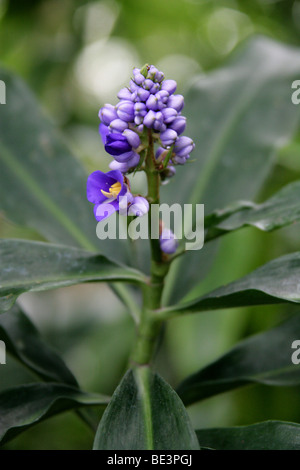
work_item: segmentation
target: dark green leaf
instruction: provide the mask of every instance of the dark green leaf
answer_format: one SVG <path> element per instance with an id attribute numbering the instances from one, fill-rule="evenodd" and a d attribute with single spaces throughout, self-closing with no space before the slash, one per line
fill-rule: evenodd
<path id="1" fill-rule="evenodd" d="M 199 442 L 201 446 L 219 450 L 300 450 L 300 425 L 295 423 L 275 421 L 267 421 L 247 426 L 243 426 L 224 428 L 219 428 L 205 429 L 196 431 Z"/>
<path id="2" fill-rule="evenodd" d="M 171 182 L 163 191 L 163 197 L 169 203 L 204 203 L 206 214 L 239 200 L 252 200 L 264 182 L 275 160 L 277 150 L 286 144 L 296 131 L 300 115 L 300 108 L 291 103 L 291 84 L 295 78 L 300 76 L 300 55 L 298 49 L 284 45 L 263 37 L 256 37 L 249 41 L 235 53 L 230 62 L 220 69 L 199 77 L 193 84 L 185 97 L 184 113 L 188 119 L 188 125 L 185 133 L 194 139 L 196 147 L 191 156 L 195 162 L 178 169 L 176 176 L 176 183 Z M 182 298 L 196 284 L 200 281 L 199 266 L 203 267 L 210 264 L 202 259 L 206 252 L 205 247 L 202 251 L 189 253 L 175 262 L 168 283 L 167 302 L 173 293 L 173 301 Z M 184 268 L 185 276 L 181 276 Z"/>
<path id="3" fill-rule="evenodd" d="M 1 69 L 0 74 L 6 85 L 7 104 L 1 107 L 0 120 L 0 192 L 1 208 L 8 218 L 19 224 L 25 225 L 35 229 L 48 240 L 82 247 L 86 249 L 91 249 L 98 244 L 96 234 L 96 225 L 93 215 L 92 207 L 86 199 L 86 174 L 77 160 L 73 157 L 60 136 L 42 112 L 30 92 L 24 84 L 10 73 Z"/>
<path id="4" fill-rule="evenodd" d="M 135 270 L 116 263 L 101 255 L 97 255 L 75 248 L 70 248 L 65 246 L 51 245 L 47 243 L 8 239 L 10 240 L 0 240 L 0 262 L 2 269 L 0 275 L 0 309 L 3 310 L 11 307 L 18 295 L 24 292 L 46 290 L 91 281 L 115 281 L 142 282 L 146 279 L 142 274 Z"/>
<path id="5" fill-rule="evenodd" d="M 196 313 L 204 311 L 228 308 L 289 302 L 300 303 L 300 297 L 299 279 L 300 273 L 300 252 L 296 252 L 273 260 L 238 280 L 217 289 L 199 298 L 192 301 L 176 305 L 160 310 L 158 314 L 163 319 L 182 314 Z"/>
<path id="6" fill-rule="evenodd" d="M 0 395 L 0 442 L 6 442 L 30 427 L 53 415 L 69 410 L 81 407 L 93 406 L 97 405 L 103 407 L 107 405 L 108 401 L 107 397 L 95 394 L 85 393 L 69 386 L 53 383 L 30 384 L 3 391 Z"/>
<path id="7" fill-rule="evenodd" d="M 94 450 L 140 450 L 144 449 L 167 450 L 185 450 L 200 449 L 184 406 L 173 389 L 158 375 L 154 375 L 148 367 L 142 367 L 138 369 L 128 371 L 113 396 L 111 401 L 100 422 L 94 444 Z"/>
<path id="8" fill-rule="evenodd" d="M 6 86 L 6 106 L 1 106 L 0 119 L 0 208 L 7 218 L 18 224 L 33 228 L 47 240 L 52 242 L 75 246 L 94 251 L 100 251 L 113 258 L 124 262 L 128 261 L 128 248 L 125 240 L 98 240 L 96 234 L 96 222 L 93 215 L 93 207 L 86 199 L 86 187 L 87 175 L 80 163 L 70 152 L 62 137 L 42 111 L 33 95 L 23 82 L 8 71 L 0 69 L 0 76 Z M 96 115 L 95 117 L 95 129 L 98 125 Z M 99 149 L 102 142 L 99 136 Z"/>
<path id="9" fill-rule="evenodd" d="M 179 385 L 177 392 L 185 404 L 188 405 L 200 400 L 252 383 L 259 383 L 274 386 L 291 386 L 300 385 L 300 365 L 293 364 L 292 359 L 293 353 L 298 354 L 292 347 L 294 340 L 300 338 L 300 315 L 296 315 L 280 325 L 270 330 L 248 338 L 237 345 L 226 354 L 196 373 L 187 378 Z"/>
<path id="10" fill-rule="evenodd" d="M 8 352 L 31 370 L 47 381 L 60 382 L 76 387 L 78 385 L 76 379 L 56 352 L 43 341 L 35 327 L 27 316 L 21 310 L 16 304 L 11 310 L 0 315 L 0 340 L 4 341 L 6 347 L 6 351 Z"/>
<path id="11" fill-rule="evenodd" d="M 256 204 L 248 202 L 238 203 L 223 210 L 218 210 L 205 218 L 205 227 L 207 228 L 206 241 L 214 238 L 230 231 L 239 229 L 246 226 L 253 226 L 265 231 L 271 231 L 300 220 L 300 180 L 286 186 L 268 200 L 261 204 Z"/>

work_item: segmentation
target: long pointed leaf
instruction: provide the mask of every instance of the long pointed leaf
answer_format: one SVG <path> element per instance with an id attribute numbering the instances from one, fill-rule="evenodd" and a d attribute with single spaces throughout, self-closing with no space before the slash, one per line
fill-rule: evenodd
<path id="1" fill-rule="evenodd" d="M 197 440 L 184 407 L 176 393 L 161 377 L 152 373 L 148 367 L 144 367 L 128 371 L 113 395 L 112 399 L 101 420 L 95 437 L 94 450 L 186 450 L 199 449 Z"/>
<path id="2" fill-rule="evenodd" d="M 300 450 L 300 425 L 295 423 L 276 421 L 268 421 L 246 426 L 242 426 L 223 428 L 202 429 L 196 431 L 199 442 L 201 446 L 219 450 Z"/>
<path id="3" fill-rule="evenodd" d="M 83 392 L 69 386 L 65 385 L 49 383 L 45 384 L 38 383 L 20 386 L 0 393 L 0 442 L 5 443 L 14 437 L 27 429 L 51 416 L 65 411 L 82 407 L 93 406 L 99 405 L 104 409 L 109 400 L 108 397 Z"/>
<path id="4" fill-rule="evenodd" d="M 40 291 L 92 281 L 114 281 L 141 282 L 145 281 L 145 276 L 136 270 L 118 264 L 101 255 L 96 255 L 80 249 L 57 245 L 51 245 L 47 243 L 18 240 L 0 240 L 0 261 L 1 265 L 0 280 L 0 310 L 9 309 L 21 293 L 31 291 Z"/>
<path id="5" fill-rule="evenodd" d="M 229 232 L 235 230 L 248 226 L 253 226 L 264 231 L 271 231 L 299 221 L 300 217 L 300 180 L 286 186 L 268 200 L 261 204 L 256 204 L 249 202 L 241 202 L 222 210 L 218 210 L 206 217 L 205 224 L 207 231 L 205 238 L 207 241 Z"/>
<path id="6" fill-rule="evenodd" d="M 178 386 L 177 392 L 185 404 L 188 405 L 200 400 L 243 386 L 257 383 L 274 386 L 291 386 L 300 385 L 300 365 L 292 363 L 292 356 L 295 351 L 292 347 L 294 340 L 300 338 L 300 315 L 298 314 L 280 325 L 267 331 L 243 340 L 223 356 L 199 371 L 188 377 Z"/>
<path id="7" fill-rule="evenodd" d="M 201 312 L 211 310 L 257 305 L 272 304 L 287 302 L 300 303 L 300 297 L 299 281 L 300 271 L 300 252 L 296 252 L 276 259 L 271 261 L 238 280 L 217 289 L 195 300 L 166 308 L 158 311 L 157 315 L 163 319 L 178 315 Z"/>
<path id="8" fill-rule="evenodd" d="M 37 374 L 45 381 L 60 382 L 73 386 L 78 386 L 76 379 L 56 352 L 43 341 L 34 325 L 18 306 L 14 305 L 12 309 L 7 312 L 0 315 L 0 340 L 4 341 L 7 351 L 24 365 Z"/>

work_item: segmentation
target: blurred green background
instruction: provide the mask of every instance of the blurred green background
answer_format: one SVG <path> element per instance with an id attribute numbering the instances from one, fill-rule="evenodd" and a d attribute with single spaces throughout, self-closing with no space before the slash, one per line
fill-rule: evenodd
<path id="1" fill-rule="evenodd" d="M 179 92 L 183 93 L 194 76 L 218 67 L 240 43 L 255 34 L 263 34 L 289 44 L 300 46 L 300 1 L 284 0 L 205 0 L 153 0 L 147 3 L 136 0 L 75 1 L 71 0 L 28 0 L 24 2 L 0 0 L 0 59 L 2 64 L 22 77 L 40 100 L 45 111 L 59 128 L 75 154 L 90 172 L 99 169 L 106 170 L 108 161 L 98 135 L 98 110 L 106 102 L 116 103 L 116 92 L 128 82 L 133 67 L 153 62 L 167 77 L 177 79 Z M 106 286 L 92 284 L 43 293 L 22 295 L 21 304 L 45 337 L 61 354 L 78 379 L 83 389 L 111 394 L 122 376 L 134 335 L 134 326 L 121 304 Z M 228 310 L 171 320 L 156 362 L 158 371 L 174 386 L 184 377 L 216 358 L 242 338 L 273 326 L 298 308 L 294 307 L 271 306 L 270 307 Z M 299 388 L 278 389 L 256 386 L 217 396 L 191 408 L 189 412 L 196 427 L 241 425 L 269 419 L 277 419 L 300 422 Z M 276 256 L 299 250 L 299 226 L 292 226 L 267 235 L 250 228 L 223 238 L 217 257 L 207 279 L 201 284 L 201 293 L 237 278 Z M 74 414 L 66 413 L 38 425 L 4 447 L 10 449 L 91 449 L 93 436 Z M 300 177 L 300 136 L 280 152 L 277 164 L 257 200 L 263 200 L 283 185 Z M 0 390 L 21 383 L 33 381 L 33 377 L 10 358 L 0 376 Z M 39 238 L 33 231 L 16 226 L 0 216 L 0 237 Z"/>

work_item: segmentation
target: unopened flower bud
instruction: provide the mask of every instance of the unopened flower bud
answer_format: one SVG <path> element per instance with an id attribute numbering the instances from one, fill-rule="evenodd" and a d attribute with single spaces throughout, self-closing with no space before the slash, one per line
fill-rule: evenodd
<path id="1" fill-rule="evenodd" d="M 178 116 L 170 123 L 169 127 L 177 132 L 178 136 L 179 135 L 183 132 L 184 132 L 186 125 L 186 118 L 183 116 Z M 171 108 L 167 108 L 165 109 L 169 109 Z M 172 107 L 171 109 L 173 109 Z"/>
<path id="2" fill-rule="evenodd" d="M 163 229 L 160 238 L 160 247 L 163 252 L 167 254 L 171 254 L 175 253 L 178 247 L 178 241 L 173 232 L 169 229 Z"/>
<path id="3" fill-rule="evenodd" d="M 122 100 L 117 106 L 117 114 L 119 118 L 123 121 L 128 122 L 132 122 L 134 118 L 134 104 L 132 101 L 128 100 Z"/>
<path id="4" fill-rule="evenodd" d="M 146 198 L 140 196 L 136 196 L 135 198 L 134 196 L 132 203 L 129 208 L 128 211 L 128 215 L 133 216 L 142 216 L 149 212 L 149 204 Z"/>
<path id="5" fill-rule="evenodd" d="M 123 133 L 123 134 L 126 138 L 129 144 L 134 148 L 138 148 L 141 143 L 140 137 L 139 137 L 137 133 L 132 130 L 128 129 L 124 129 L 126 130 Z"/>
<path id="6" fill-rule="evenodd" d="M 169 93 L 165 90 L 160 90 L 162 91 L 157 92 L 155 96 L 158 101 L 158 105 L 159 109 L 161 109 L 165 106 L 168 101 L 169 97 Z"/>
<path id="7" fill-rule="evenodd" d="M 123 154 L 128 152 L 132 150 L 132 148 L 128 141 L 127 141 L 126 137 L 119 133 L 108 133 L 106 137 L 105 150 L 111 155 L 115 157 Z"/>
<path id="8" fill-rule="evenodd" d="M 127 88 L 122 88 L 117 95 L 117 97 L 121 100 L 132 100 L 132 92 Z"/>
<path id="9" fill-rule="evenodd" d="M 169 95 L 173 94 L 176 90 L 177 86 L 177 84 L 175 80 L 164 80 L 161 85 L 161 90 L 166 90 L 169 94 Z"/>
<path id="10" fill-rule="evenodd" d="M 165 108 L 160 112 L 162 112 L 165 124 L 169 124 L 172 123 L 177 116 L 177 111 L 173 108 Z M 174 127 L 173 129 L 175 130 Z"/>
<path id="11" fill-rule="evenodd" d="M 169 146 L 173 144 L 177 138 L 177 134 L 174 130 L 170 129 L 167 129 L 167 130 L 161 133 L 160 136 L 161 141 L 164 146 Z"/>
<path id="12" fill-rule="evenodd" d="M 146 103 L 146 107 L 150 110 L 155 111 L 159 109 L 158 100 L 156 96 L 156 95 L 151 94 L 147 100 Z"/>
<path id="13" fill-rule="evenodd" d="M 99 111 L 99 117 L 103 124 L 104 124 L 107 126 L 114 120 L 118 118 L 118 116 L 115 107 L 109 104 L 105 104 Z"/>
<path id="14" fill-rule="evenodd" d="M 154 83 L 151 89 L 149 90 L 151 94 L 156 94 L 160 89 L 160 84 L 158 83 Z"/>
<path id="15" fill-rule="evenodd" d="M 133 71 L 134 80 L 136 84 L 140 85 L 145 81 L 145 77 L 140 73 L 140 69 L 136 68 Z"/>
<path id="16" fill-rule="evenodd" d="M 186 163 L 187 157 L 185 156 L 179 157 L 181 156 L 175 155 L 172 160 L 173 160 L 173 162 L 180 165 L 184 165 Z"/>
<path id="17" fill-rule="evenodd" d="M 137 153 L 133 152 L 132 151 L 132 156 L 128 161 L 124 162 L 119 162 L 115 160 L 111 161 L 109 165 L 110 169 L 114 170 L 118 170 L 122 172 L 122 173 L 126 173 L 128 171 L 132 168 L 137 166 L 139 162 L 140 158 L 140 157 Z"/>
<path id="18" fill-rule="evenodd" d="M 176 141 L 174 147 L 174 151 L 178 157 L 185 157 L 192 152 L 195 146 L 193 140 L 188 137 L 184 136 L 180 136 Z"/>
<path id="19" fill-rule="evenodd" d="M 144 117 L 147 113 L 147 108 L 145 104 L 141 102 L 139 102 L 134 104 L 134 108 L 135 116 L 139 116 Z"/>
<path id="20" fill-rule="evenodd" d="M 99 128 L 99 132 L 101 136 L 102 141 L 105 146 L 106 143 L 106 136 L 109 134 L 109 130 L 107 126 L 102 123 L 100 123 Z"/>
<path id="21" fill-rule="evenodd" d="M 127 128 L 128 128 L 128 126 L 127 122 L 124 121 L 118 118 L 118 119 L 113 120 L 110 124 L 109 127 L 112 132 L 116 132 L 121 133 Z"/>
<path id="22" fill-rule="evenodd" d="M 134 198 L 131 192 L 128 190 L 125 195 L 120 197 L 119 200 L 119 210 L 121 213 L 121 215 L 127 215 L 128 206 L 131 204 Z"/>
<path id="23" fill-rule="evenodd" d="M 164 78 L 164 74 L 158 70 L 155 66 L 151 65 L 148 72 L 147 78 L 149 78 L 156 81 L 160 83 Z"/>
<path id="24" fill-rule="evenodd" d="M 144 88 L 139 87 L 134 91 L 133 95 L 134 99 L 138 101 L 142 101 L 145 102 L 148 98 L 150 96 L 150 92 L 149 91 L 144 89 Z"/>
<path id="25" fill-rule="evenodd" d="M 168 100 L 167 105 L 169 107 L 171 107 L 175 109 L 179 112 L 183 109 L 184 105 L 184 97 L 181 95 L 171 95 Z"/>
<path id="26" fill-rule="evenodd" d="M 144 83 L 143 84 L 143 88 L 149 91 L 150 91 L 154 84 L 153 80 L 149 79 L 145 79 Z"/>

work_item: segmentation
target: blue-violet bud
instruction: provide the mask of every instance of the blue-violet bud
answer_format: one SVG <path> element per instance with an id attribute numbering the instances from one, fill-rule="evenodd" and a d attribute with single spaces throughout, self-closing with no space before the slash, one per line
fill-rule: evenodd
<path id="1" fill-rule="evenodd" d="M 117 112 L 118 117 L 123 121 L 128 122 L 132 122 L 134 118 L 134 103 L 131 101 L 127 100 L 123 100 L 116 106 Z"/>
<path id="2" fill-rule="evenodd" d="M 136 68 L 133 71 L 134 81 L 139 85 L 140 85 L 145 81 L 145 77 L 140 73 L 140 69 Z"/>
<path id="3" fill-rule="evenodd" d="M 125 129 L 123 133 L 123 136 L 125 136 L 129 144 L 134 148 L 138 148 L 141 143 L 140 137 L 139 137 L 137 133 L 132 130 L 128 129 Z"/>
<path id="4" fill-rule="evenodd" d="M 185 156 L 185 157 L 192 152 L 195 146 L 194 142 L 191 138 L 184 136 L 182 136 L 177 139 L 175 144 L 174 147 L 174 152 L 175 152 L 177 156 L 181 157 Z"/>
<path id="5" fill-rule="evenodd" d="M 117 132 L 122 133 L 128 126 L 127 122 L 124 121 L 120 119 L 115 119 L 110 123 L 109 128 L 112 132 Z"/>
<path id="6" fill-rule="evenodd" d="M 128 172 L 130 169 L 137 166 L 140 160 L 140 155 L 134 152 L 132 152 L 132 157 L 128 160 L 125 162 L 119 162 L 115 160 L 111 161 L 109 165 L 109 167 L 113 170 L 118 170 L 124 173 Z"/>
<path id="7" fill-rule="evenodd" d="M 132 150 L 132 146 L 129 143 L 126 137 L 119 133 L 109 133 L 111 134 L 107 134 L 106 139 L 105 149 L 110 155 L 114 156 L 118 156 Z"/>
<path id="8" fill-rule="evenodd" d="M 149 205 L 148 200 L 143 197 L 139 196 L 135 196 L 137 197 L 134 197 L 132 203 L 129 207 L 128 211 L 128 215 L 133 216 L 142 216 L 146 214 L 149 210 Z"/>
<path id="9" fill-rule="evenodd" d="M 178 247 L 178 241 L 176 237 L 173 232 L 169 229 L 163 229 L 160 238 L 160 247 L 163 252 L 167 254 L 171 254 L 175 253 Z"/>
<path id="10" fill-rule="evenodd" d="M 169 128 L 170 128 L 176 131 L 179 136 L 185 130 L 186 126 L 186 118 L 183 116 L 179 116 L 176 118 L 170 123 Z M 169 109 L 171 108 L 167 108 L 165 109 Z M 171 109 L 173 109 L 172 107 Z"/>
<path id="11" fill-rule="evenodd" d="M 174 108 L 165 108 L 160 112 L 162 112 L 165 124 L 169 124 L 172 123 L 177 116 L 178 113 L 177 112 Z"/>
<path id="12" fill-rule="evenodd" d="M 117 97 L 121 100 L 132 100 L 132 95 L 131 91 L 127 88 L 123 88 L 118 92 Z"/>
<path id="13" fill-rule="evenodd" d="M 161 85 L 161 90 L 166 90 L 169 94 L 169 95 L 173 94 L 176 90 L 177 86 L 177 84 L 175 80 L 164 80 Z"/>
<path id="14" fill-rule="evenodd" d="M 177 134 L 174 130 L 170 129 L 167 129 L 167 130 L 161 133 L 160 136 L 161 141 L 164 146 L 169 146 L 173 144 L 177 138 Z"/>
<path id="15" fill-rule="evenodd" d="M 171 95 L 168 100 L 167 102 L 167 106 L 176 109 L 176 111 L 180 112 L 183 109 L 184 105 L 184 97 L 181 95 Z"/>
<path id="16" fill-rule="evenodd" d="M 105 104 L 99 111 L 99 117 L 100 119 L 103 123 L 104 124 L 108 126 L 112 121 L 118 118 L 118 116 L 115 107 L 110 104 Z"/>

